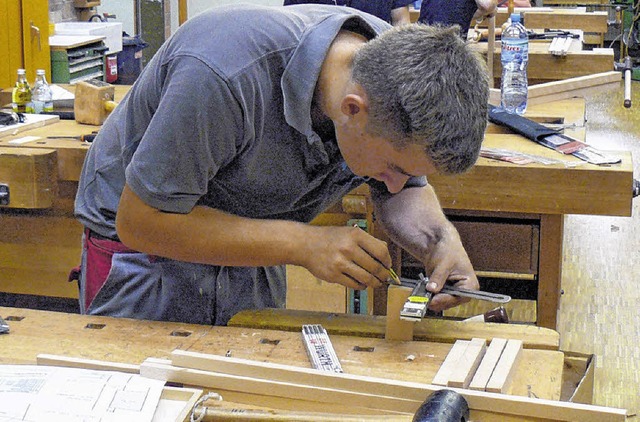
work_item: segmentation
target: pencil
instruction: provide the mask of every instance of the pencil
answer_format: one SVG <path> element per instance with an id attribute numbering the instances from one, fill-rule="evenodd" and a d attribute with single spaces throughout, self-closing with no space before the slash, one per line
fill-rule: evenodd
<path id="1" fill-rule="evenodd" d="M 388 268 L 388 271 L 394 284 L 399 285 L 401 285 L 401 281 L 397 274 L 396 273 L 392 268 Z M 362 228 L 356 223 L 352 225 L 355 228 Z"/>

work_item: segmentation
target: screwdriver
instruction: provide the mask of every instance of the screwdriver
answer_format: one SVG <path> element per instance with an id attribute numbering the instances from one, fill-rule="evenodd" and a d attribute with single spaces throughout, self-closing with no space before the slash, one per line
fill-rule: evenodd
<path id="1" fill-rule="evenodd" d="M 93 142 L 95 138 L 98 134 L 94 132 L 95 133 L 81 135 L 77 136 L 48 136 L 47 139 L 74 139 L 89 143 Z"/>

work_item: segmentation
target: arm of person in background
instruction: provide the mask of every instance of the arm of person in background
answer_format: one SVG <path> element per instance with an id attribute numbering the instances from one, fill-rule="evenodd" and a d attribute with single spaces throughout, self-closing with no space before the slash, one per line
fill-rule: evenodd
<path id="1" fill-rule="evenodd" d="M 431 186 L 427 185 L 422 187 L 408 187 L 394 195 L 372 187 L 372 194 L 377 220 L 388 235 L 395 243 L 422 262 L 430 279 L 428 290 L 435 292 L 439 291 L 447 280 L 455 281 L 457 287 L 479 290 L 479 284 L 471 263 L 456 229 L 447 219 Z M 434 296 L 429 306 L 432 311 L 439 311 L 456 306 L 469 300 L 444 294 Z"/>
<path id="2" fill-rule="evenodd" d="M 473 16 L 473 20 L 481 20 L 485 18 L 489 18 L 495 15 L 498 7 L 498 0 L 475 0 L 478 8 Z"/>
<path id="3" fill-rule="evenodd" d="M 146 204 L 126 184 L 120 200 L 116 221 L 117 233 L 122 242 L 130 248 L 152 255 L 160 256 L 182 261 L 224 266 L 267 266 L 289 264 L 303 266 L 318 278 L 356 289 L 379 287 L 388 279 L 391 260 L 386 242 L 377 239 L 362 230 L 351 227 L 321 227 L 290 221 L 245 218 L 205 206 L 196 206 L 187 214 L 164 212 Z"/>
<path id="4" fill-rule="evenodd" d="M 395 26 L 407 24 L 411 24 L 409 7 L 407 4 L 406 6 L 395 8 L 391 10 L 391 24 Z"/>

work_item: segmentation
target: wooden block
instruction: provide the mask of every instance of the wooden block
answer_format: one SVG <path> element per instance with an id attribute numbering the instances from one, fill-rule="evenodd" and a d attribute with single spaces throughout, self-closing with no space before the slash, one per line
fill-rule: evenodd
<path id="1" fill-rule="evenodd" d="M 114 107 L 115 87 L 105 82 L 94 80 L 90 81 L 81 81 L 76 84 L 74 106 L 75 121 L 79 123 L 94 125 L 102 125 Z"/>
<path id="2" fill-rule="evenodd" d="M 450 378 L 447 384 L 449 387 L 466 388 L 468 387 L 480 363 L 486 352 L 486 340 L 479 338 L 473 338 L 468 345 L 462 357 L 458 361 L 457 365 L 452 373 Z"/>
<path id="3" fill-rule="evenodd" d="M 55 150 L 30 148 L 10 148 L 0 147 L 0 183 L 9 186 L 9 200 L 7 205 L 0 205 L 0 208 L 45 209 L 52 206 L 57 193 L 57 172 L 57 154 Z"/>
<path id="4" fill-rule="evenodd" d="M 388 289 L 385 337 L 386 340 L 413 341 L 413 332 L 415 323 L 410 321 L 405 321 L 400 319 L 400 313 L 407 299 L 411 293 L 412 289 L 405 287 L 390 285 Z"/>
<path id="5" fill-rule="evenodd" d="M 516 368 L 522 349 L 522 341 L 518 340 L 508 340 L 508 341 L 488 383 L 487 384 L 486 391 L 499 393 L 504 393 L 508 388 Z"/>
<path id="6" fill-rule="evenodd" d="M 498 338 L 494 338 L 491 342 L 469 386 L 470 389 L 484 391 L 505 347 L 508 339 Z"/>
<path id="7" fill-rule="evenodd" d="M 462 340 L 457 340 L 452 347 L 440 368 L 433 379 L 431 383 L 437 385 L 447 386 L 448 382 L 458 363 L 458 362 L 464 354 L 468 345 L 470 344 L 470 341 Z"/>

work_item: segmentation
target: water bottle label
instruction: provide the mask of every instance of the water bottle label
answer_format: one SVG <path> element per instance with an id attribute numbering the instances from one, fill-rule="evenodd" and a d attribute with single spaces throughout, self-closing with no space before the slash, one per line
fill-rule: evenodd
<path id="1" fill-rule="evenodd" d="M 508 62 L 528 62 L 528 39 L 523 39 L 521 40 L 508 40 L 510 41 L 502 40 L 501 56 L 501 60 L 503 63 Z"/>

